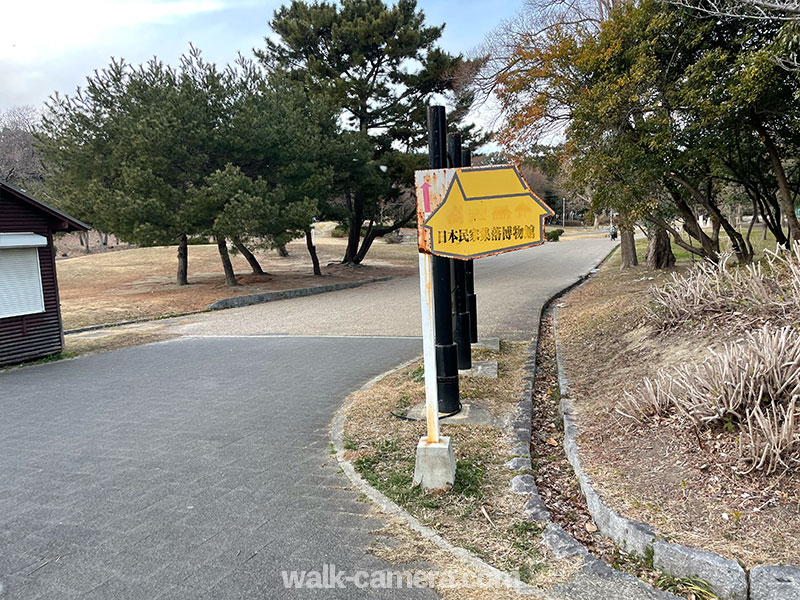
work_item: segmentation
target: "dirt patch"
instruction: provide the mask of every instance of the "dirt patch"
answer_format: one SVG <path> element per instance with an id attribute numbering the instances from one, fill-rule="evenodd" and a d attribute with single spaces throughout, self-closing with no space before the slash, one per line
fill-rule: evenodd
<path id="1" fill-rule="evenodd" d="M 601 269 L 598 275 L 566 297 L 558 314 L 559 332 L 568 377 L 582 432 L 579 441 L 584 467 L 609 505 L 626 517 L 651 523 L 665 538 L 688 546 L 713 551 L 750 567 L 766 564 L 800 564 L 800 553 L 795 542 L 800 536 L 800 477 L 790 473 L 770 477 L 738 474 L 735 437 L 727 431 L 702 432 L 669 419 L 655 424 L 641 425 L 620 414 L 622 394 L 635 390 L 646 376 L 652 376 L 660 369 L 706 358 L 709 350 L 727 339 L 714 339 L 708 328 L 656 334 L 647 322 L 644 309 L 650 287 L 663 281 L 667 274 L 649 272 L 643 267 L 621 271 L 613 262 Z"/>
<path id="2" fill-rule="evenodd" d="M 364 265 L 356 267 L 346 266 L 339 263 L 344 252 L 345 240 L 323 237 L 316 242 L 324 276 L 315 278 L 304 242 L 296 241 L 288 245 L 290 257 L 282 258 L 270 251 L 256 254 L 263 268 L 269 275 L 255 276 L 242 256 L 231 256 L 240 286 L 232 287 L 225 285 L 216 245 L 193 245 L 189 247 L 189 286 L 179 286 L 175 281 L 177 247 L 135 248 L 117 252 L 93 253 L 59 260 L 57 264 L 64 328 L 68 330 L 140 319 L 150 319 L 205 310 L 211 303 L 228 297 L 354 281 L 386 276 L 401 277 L 414 275 L 417 256 L 416 247 L 408 244 L 388 244 L 377 240 Z"/>
<path id="3" fill-rule="evenodd" d="M 63 358 L 69 358 L 81 355 L 109 351 L 134 346 L 170 340 L 178 336 L 159 332 L 156 327 L 147 329 L 112 331 L 101 336 L 93 337 L 89 334 L 81 334 L 66 336 Z"/>
<path id="4" fill-rule="evenodd" d="M 577 480 L 561 443 L 563 436 L 563 421 L 560 412 L 560 394 L 552 312 L 548 310 L 543 316 L 540 326 L 537 356 L 536 379 L 533 392 L 532 439 L 531 448 L 532 466 L 540 496 L 550 512 L 552 520 L 560 525 L 594 555 L 616 569 L 634 576 L 658 588 L 691 600 L 710 596 L 697 596 L 698 588 L 707 590 L 707 584 L 698 580 L 679 579 L 660 573 L 653 568 L 652 556 L 636 556 L 625 553 L 611 540 L 600 533 L 590 514 Z"/>
<path id="5" fill-rule="evenodd" d="M 22 364 L 0 367 L 0 371 L 15 369 L 31 365 L 75 358 L 84 355 L 115 350 L 135 346 L 171 340 L 178 337 L 172 334 L 165 333 L 163 325 L 152 325 L 148 324 L 129 328 L 124 327 L 105 329 L 101 331 L 87 332 L 65 336 L 65 344 L 62 353 Z"/>

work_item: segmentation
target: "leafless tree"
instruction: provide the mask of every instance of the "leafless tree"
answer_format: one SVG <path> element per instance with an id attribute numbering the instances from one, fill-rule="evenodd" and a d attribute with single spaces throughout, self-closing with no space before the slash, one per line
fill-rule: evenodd
<path id="1" fill-rule="evenodd" d="M 484 42 L 476 52 L 476 63 L 480 68 L 471 81 L 482 110 L 482 115 L 489 123 L 491 129 L 498 130 L 508 121 L 508 115 L 519 114 L 540 89 L 532 89 L 511 94 L 497 94 L 502 88 L 518 78 L 524 78 L 527 73 L 534 73 L 542 67 L 544 58 L 538 50 L 548 47 L 548 38 L 557 34 L 594 34 L 608 17 L 615 6 L 626 0 L 525 0 L 516 17 L 505 21 L 486 37 Z M 569 119 L 569 110 L 559 102 L 558 90 L 546 90 L 544 96 L 552 99 L 536 127 L 527 132 L 528 141 L 533 144 L 560 138 Z M 544 81 L 531 78 L 531 87 L 544 85 Z"/>
<path id="2" fill-rule="evenodd" d="M 31 106 L 17 106 L 0 113 L 0 181 L 21 186 L 40 184 L 43 180 L 43 169 L 33 145 L 34 138 L 33 133 L 39 117 L 37 110 Z"/>
<path id="3" fill-rule="evenodd" d="M 525 0 L 523 7 L 516 17 L 505 21 L 487 37 L 478 52 L 484 59 L 484 66 L 476 79 L 479 89 L 487 94 L 494 90 L 501 75 L 522 67 L 519 50 L 534 46 L 555 27 L 565 30 L 595 30 L 607 19 L 610 12 L 620 0 Z"/>

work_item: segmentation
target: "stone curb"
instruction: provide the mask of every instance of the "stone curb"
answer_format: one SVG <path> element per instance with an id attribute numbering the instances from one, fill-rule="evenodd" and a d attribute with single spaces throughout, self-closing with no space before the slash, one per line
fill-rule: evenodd
<path id="1" fill-rule="evenodd" d="M 426 540 L 475 569 L 502 583 L 519 594 L 539 598 L 543 600 L 553 600 L 544 595 L 541 591 L 512 577 L 510 574 L 493 567 L 463 548 L 452 545 L 431 528 L 425 525 L 386 496 L 370 485 L 357 473 L 352 463 L 344 457 L 343 442 L 345 415 L 347 408 L 352 404 L 352 400 L 343 404 L 337 412 L 331 425 L 331 439 L 338 463 L 355 488 L 367 496 L 385 513 L 399 518 Z M 416 357 L 372 379 L 362 386 L 359 390 L 365 390 L 392 374 L 408 366 L 421 357 Z"/>
<path id="2" fill-rule="evenodd" d="M 526 519 L 541 524 L 544 528 L 542 535 L 543 541 L 558 559 L 581 555 L 583 562 L 579 576 L 575 581 L 554 587 L 553 591 L 566 598 L 608 598 L 609 589 L 615 590 L 619 598 L 654 599 L 664 600 L 678 598 L 673 595 L 656 589 L 635 577 L 612 568 L 589 552 L 586 548 L 558 524 L 552 521 L 550 513 L 541 499 L 533 475 L 521 474 L 512 479 L 511 485 L 514 492 L 528 497 L 522 511 Z M 535 377 L 539 338 L 538 333 L 528 348 L 528 359 L 523 367 L 525 374 L 523 387 L 515 414 L 507 426 L 511 432 L 509 441 L 516 457 L 507 462 L 505 466 L 518 471 L 527 471 L 531 469 L 530 449 L 532 426 L 532 394 Z M 542 306 L 540 313 L 540 321 L 546 309 L 556 300 L 584 282 L 596 269 L 610 258 L 616 250 L 616 245 L 594 269 L 548 299 Z"/>
<path id="3" fill-rule="evenodd" d="M 675 600 L 676 596 L 660 591 L 631 575 L 615 570 L 593 555 L 559 525 L 550 521 L 550 514 L 539 496 L 533 476 L 527 474 L 517 475 L 511 480 L 515 492 L 528 497 L 523 510 L 527 518 L 545 525 L 542 538 L 557 558 L 582 555 L 583 561 L 578 574 L 567 582 L 555 584 L 547 594 L 514 578 L 509 574 L 493 567 L 464 549 L 451 544 L 369 484 L 356 472 L 353 464 L 344 457 L 343 442 L 345 413 L 352 401 L 340 406 L 331 424 L 331 439 L 338 463 L 354 487 L 366 495 L 385 513 L 399 518 L 425 539 L 479 571 L 499 580 L 517 593 L 547 600 L 629 600 Z M 530 450 L 532 409 L 532 390 L 535 377 L 536 351 L 538 344 L 538 333 L 529 348 L 529 358 L 523 368 L 526 374 L 516 413 L 507 424 L 512 432 L 512 445 L 517 456 L 506 465 L 517 470 L 530 470 Z M 417 357 L 372 379 L 359 389 L 367 389 L 379 381 L 416 361 Z M 589 278 L 587 274 L 557 293 L 542 306 L 541 313 L 556 299 Z M 606 261 L 619 246 L 615 246 L 599 265 Z"/>
<path id="4" fill-rule="evenodd" d="M 208 306 L 208 310 L 214 310 L 241 307 L 268 302 L 313 295 L 358 287 L 370 283 L 392 280 L 392 276 L 384 276 L 349 282 L 300 288 L 227 298 L 214 302 Z"/>
<path id="5" fill-rule="evenodd" d="M 775 566 L 763 566 L 751 569 L 749 573 L 750 581 L 750 600 L 795 600 L 800 599 L 800 571 L 797 567 Z"/>
<path id="6" fill-rule="evenodd" d="M 625 518 L 607 506 L 582 467 L 577 440 L 579 431 L 575 417 L 574 404 L 570 396 L 557 330 L 557 306 L 553 314 L 553 322 L 559 385 L 561 398 L 560 406 L 564 427 L 564 450 L 577 478 L 591 515 L 600 532 L 628 551 L 642 556 L 648 551 L 653 551 L 653 568 L 676 577 L 696 577 L 707 582 L 720 600 L 800 600 L 800 568 L 784 566 L 754 567 L 749 573 L 738 563 L 713 553 L 667 542 L 658 538 L 658 533 L 648 524 Z"/>

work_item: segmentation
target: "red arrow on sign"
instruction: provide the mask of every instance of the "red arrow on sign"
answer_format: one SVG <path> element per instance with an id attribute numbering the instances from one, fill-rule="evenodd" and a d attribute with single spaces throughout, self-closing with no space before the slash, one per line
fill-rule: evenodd
<path id="1" fill-rule="evenodd" d="M 430 195 L 429 191 L 431 187 L 429 183 L 425 182 L 421 187 L 423 192 L 423 204 L 424 212 L 427 213 L 431 212 L 430 205 Z"/>

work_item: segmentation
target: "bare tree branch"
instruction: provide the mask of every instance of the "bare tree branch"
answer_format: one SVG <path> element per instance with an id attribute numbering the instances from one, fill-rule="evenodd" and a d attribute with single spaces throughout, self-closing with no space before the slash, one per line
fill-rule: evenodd
<path id="1" fill-rule="evenodd" d="M 800 1 L 796 0 L 771 1 L 767 0 L 668 0 L 670 3 L 699 11 L 708 15 L 724 17 L 746 18 L 764 20 L 800 20 Z"/>
<path id="2" fill-rule="evenodd" d="M 17 106 L 0 113 L 0 177 L 2 182 L 23 186 L 30 184 L 41 183 L 43 179 L 43 171 L 42 166 L 33 146 L 33 132 L 39 118 L 37 111 L 31 106 Z"/>

